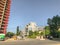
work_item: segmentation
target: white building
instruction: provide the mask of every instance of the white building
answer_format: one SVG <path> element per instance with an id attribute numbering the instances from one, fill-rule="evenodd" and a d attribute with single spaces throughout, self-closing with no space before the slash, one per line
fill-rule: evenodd
<path id="1" fill-rule="evenodd" d="M 43 31 L 44 29 L 44 27 L 42 27 L 36 26 L 38 25 L 34 22 L 32 22 L 28 23 L 25 27 L 25 31 L 26 33 L 24 34 L 29 35 L 29 32 L 30 30 L 34 32 L 35 31 Z"/>
<path id="2" fill-rule="evenodd" d="M 37 30 L 38 30 L 37 24 L 34 22 L 30 22 L 30 23 L 26 25 L 27 30 L 32 30 L 33 32 Z"/>

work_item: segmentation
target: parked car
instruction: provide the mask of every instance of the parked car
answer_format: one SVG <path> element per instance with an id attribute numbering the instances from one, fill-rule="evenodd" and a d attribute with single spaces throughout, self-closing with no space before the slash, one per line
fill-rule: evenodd
<path id="1" fill-rule="evenodd" d="M 53 38 L 53 36 L 48 36 L 48 39 L 52 40 Z"/>

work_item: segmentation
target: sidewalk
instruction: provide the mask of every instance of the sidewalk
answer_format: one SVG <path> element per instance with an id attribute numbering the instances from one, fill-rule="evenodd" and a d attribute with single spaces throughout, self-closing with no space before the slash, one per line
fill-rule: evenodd
<path id="1" fill-rule="evenodd" d="M 5 42 L 8 42 L 17 41 L 12 38 L 5 40 Z"/>

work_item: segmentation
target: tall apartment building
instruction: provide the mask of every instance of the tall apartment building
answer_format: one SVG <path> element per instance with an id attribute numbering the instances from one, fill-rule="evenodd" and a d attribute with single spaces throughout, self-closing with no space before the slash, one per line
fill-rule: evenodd
<path id="1" fill-rule="evenodd" d="M 6 32 L 8 21 L 10 12 L 10 8 L 11 0 L 0 0 L 0 33 L 6 34 Z"/>

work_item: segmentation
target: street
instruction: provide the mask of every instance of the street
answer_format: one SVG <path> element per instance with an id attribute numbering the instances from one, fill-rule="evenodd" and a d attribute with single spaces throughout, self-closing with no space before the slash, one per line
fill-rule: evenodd
<path id="1" fill-rule="evenodd" d="M 0 41 L 0 45 L 60 45 L 59 41 L 46 40 L 41 40 L 34 39 L 30 40 L 21 40 L 13 41 L 9 41 L 3 42 L 5 41 Z"/>

